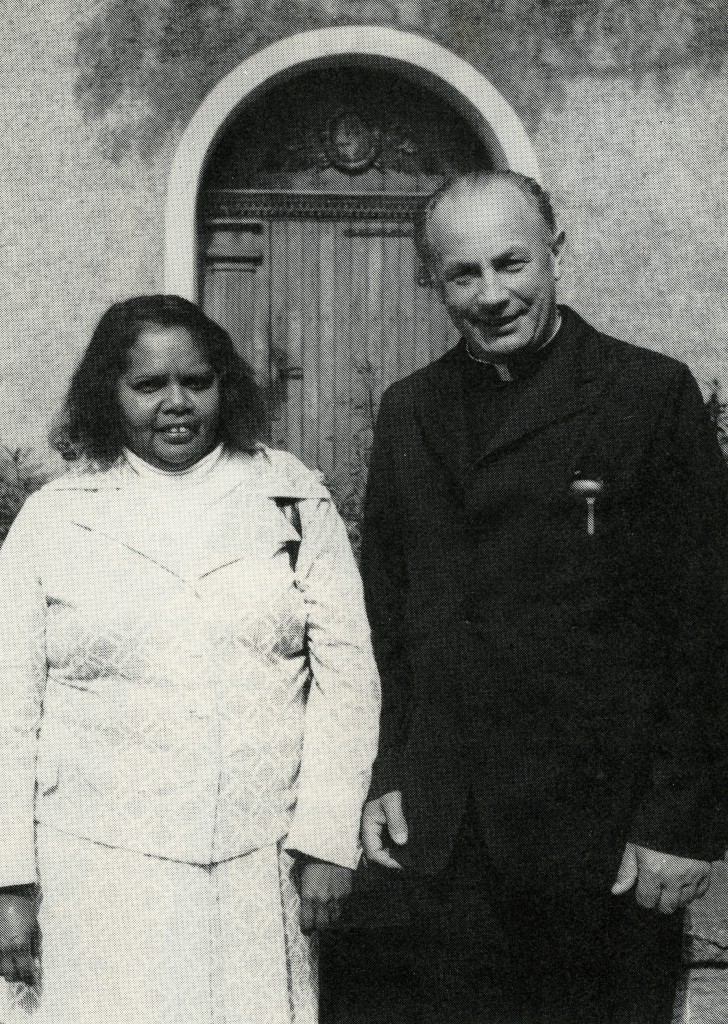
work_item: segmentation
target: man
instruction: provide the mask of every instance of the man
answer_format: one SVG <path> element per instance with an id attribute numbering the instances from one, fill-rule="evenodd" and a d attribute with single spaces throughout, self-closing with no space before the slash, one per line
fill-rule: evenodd
<path id="1" fill-rule="evenodd" d="M 382 400 L 372 454 L 364 524 L 363 573 L 384 695 L 381 746 L 362 827 L 368 863 L 403 870 L 412 896 L 415 1020 L 635 1024 L 669 1022 L 680 963 L 681 909 L 707 889 L 711 860 L 722 855 L 728 827 L 717 812 L 719 760 L 726 752 L 718 674 L 725 637 L 725 587 L 728 475 L 697 386 L 682 363 L 605 336 L 555 300 L 564 236 L 557 231 L 548 195 L 531 179 L 509 172 L 466 175 L 446 185 L 430 199 L 418 228 L 419 250 L 462 340 L 446 356 L 391 387 Z"/>

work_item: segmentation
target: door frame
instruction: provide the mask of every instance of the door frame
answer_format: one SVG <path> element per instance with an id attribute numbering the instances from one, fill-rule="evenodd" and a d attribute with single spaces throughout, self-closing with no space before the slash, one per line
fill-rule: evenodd
<path id="1" fill-rule="evenodd" d="M 196 301 L 198 296 L 197 210 L 198 193 L 207 155 L 241 105 L 256 102 L 272 87 L 318 66 L 364 65 L 387 69 L 418 83 L 448 100 L 465 118 L 493 156 L 495 167 L 516 170 L 540 181 L 540 172 L 536 156 L 524 127 L 508 103 L 483 75 L 443 46 L 414 33 L 388 27 L 372 26 L 347 26 L 300 33 L 270 45 L 240 64 L 210 92 L 193 116 L 178 145 L 169 174 L 165 212 L 165 291 Z"/>

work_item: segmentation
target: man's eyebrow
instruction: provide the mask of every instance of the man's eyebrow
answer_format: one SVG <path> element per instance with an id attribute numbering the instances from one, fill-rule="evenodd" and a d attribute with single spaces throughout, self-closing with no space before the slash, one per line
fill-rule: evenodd
<path id="1" fill-rule="evenodd" d="M 472 261 L 468 262 L 460 261 L 445 265 L 445 271 L 448 276 L 456 276 L 459 274 L 467 273 L 471 274 L 480 272 L 480 269 L 477 263 Z"/>
<path id="2" fill-rule="evenodd" d="M 523 259 L 528 257 L 529 251 L 526 246 L 517 245 L 513 245 L 505 251 L 494 258 L 494 263 L 504 261 L 511 259 Z"/>

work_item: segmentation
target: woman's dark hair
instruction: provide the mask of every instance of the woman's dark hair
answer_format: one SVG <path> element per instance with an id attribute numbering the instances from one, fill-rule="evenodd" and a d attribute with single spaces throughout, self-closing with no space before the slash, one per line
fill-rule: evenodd
<path id="1" fill-rule="evenodd" d="M 144 330 L 151 327 L 184 327 L 205 355 L 218 379 L 220 396 L 219 437 L 227 451 L 254 453 L 267 432 L 266 402 L 251 370 L 238 354 L 228 333 L 208 317 L 193 303 L 175 295 L 151 295 L 135 297 L 112 305 L 100 319 L 89 344 L 72 378 L 58 425 L 51 431 L 51 445 L 69 461 L 83 456 L 107 468 L 120 457 L 124 443 L 121 414 L 117 397 L 117 385 L 127 368 L 127 354 Z"/>

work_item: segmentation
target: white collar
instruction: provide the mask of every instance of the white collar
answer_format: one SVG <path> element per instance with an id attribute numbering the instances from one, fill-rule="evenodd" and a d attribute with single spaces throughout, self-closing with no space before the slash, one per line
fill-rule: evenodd
<path id="1" fill-rule="evenodd" d="M 474 354 L 471 350 L 469 344 L 466 339 L 465 344 L 465 349 L 468 356 L 475 362 L 493 367 L 498 377 L 502 383 L 510 383 L 516 379 L 506 363 L 496 362 Z M 553 342 L 561 327 L 562 323 L 562 318 L 557 308 L 556 315 L 553 329 L 548 339 L 536 348 L 532 350 L 533 353 L 540 352 Z"/>
<path id="2" fill-rule="evenodd" d="M 208 454 L 188 468 L 177 470 L 165 470 L 150 464 L 133 452 L 126 448 L 123 449 L 124 458 L 131 469 L 140 477 L 144 479 L 158 482 L 160 486 L 164 486 L 163 481 L 176 482 L 183 486 L 192 486 L 202 482 L 213 472 L 220 462 L 223 456 L 223 445 L 219 444 Z"/>

